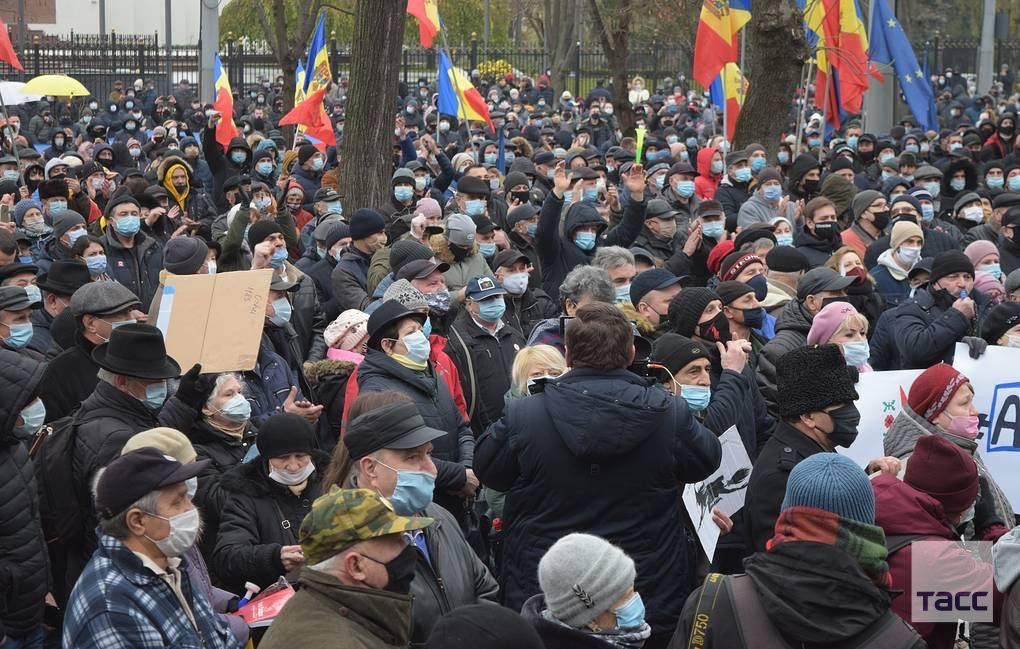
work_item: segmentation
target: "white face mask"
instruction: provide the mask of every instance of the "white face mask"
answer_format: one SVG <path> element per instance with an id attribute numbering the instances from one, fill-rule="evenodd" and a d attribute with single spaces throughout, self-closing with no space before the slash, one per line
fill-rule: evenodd
<path id="1" fill-rule="evenodd" d="M 199 533 L 201 525 L 200 514 L 196 507 L 188 511 L 169 518 L 153 514 L 148 514 L 155 518 L 159 518 L 168 522 L 170 527 L 169 534 L 163 539 L 158 540 L 145 536 L 149 540 L 154 543 L 161 552 L 168 558 L 179 557 L 193 545 Z"/>
<path id="2" fill-rule="evenodd" d="M 303 483 L 316 470 L 313 462 L 309 461 L 303 468 L 296 471 L 290 471 L 283 469 L 271 468 L 269 474 L 269 478 L 278 483 L 287 486 L 294 486 Z"/>
<path id="3" fill-rule="evenodd" d="M 1008 342 L 1007 343 L 1007 347 L 1012 348 L 1020 348 L 1020 336 L 1008 335 L 1007 338 Z"/>

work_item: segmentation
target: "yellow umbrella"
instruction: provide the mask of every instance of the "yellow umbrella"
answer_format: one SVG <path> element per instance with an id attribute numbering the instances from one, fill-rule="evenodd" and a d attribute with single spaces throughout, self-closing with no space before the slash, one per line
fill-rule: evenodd
<path id="1" fill-rule="evenodd" d="M 47 95 L 51 96 L 70 97 L 88 96 L 91 94 L 87 88 L 74 78 L 64 75 L 42 75 L 29 80 L 22 89 L 25 94 Z"/>

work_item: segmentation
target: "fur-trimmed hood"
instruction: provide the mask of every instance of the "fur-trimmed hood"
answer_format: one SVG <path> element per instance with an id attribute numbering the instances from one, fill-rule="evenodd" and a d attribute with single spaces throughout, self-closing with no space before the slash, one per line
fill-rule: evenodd
<path id="1" fill-rule="evenodd" d="M 192 167 L 183 156 L 171 155 L 162 159 L 157 169 L 157 179 L 160 184 L 163 184 L 170 167 L 175 164 L 180 164 L 186 169 L 189 177 L 189 185 L 193 187 L 193 179 L 194 172 Z"/>
<path id="2" fill-rule="evenodd" d="M 247 495 L 255 498 L 270 497 L 276 492 L 287 488 L 285 486 L 277 484 L 268 477 L 267 460 L 261 457 L 257 457 L 249 462 L 240 464 L 225 473 L 220 482 L 220 486 L 228 492 Z M 331 457 L 326 453 L 319 450 L 312 450 L 312 461 L 317 468 L 308 479 L 309 484 L 318 483 L 329 464 Z"/>
<path id="3" fill-rule="evenodd" d="M 315 385 L 320 383 L 329 378 L 334 377 L 344 378 L 350 376 L 356 367 L 354 363 L 347 361 L 324 359 L 305 366 L 304 373 L 309 382 Z"/>
<path id="4" fill-rule="evenodd" d="M 459 263 L 449 246 L 449 243 L 444 234 L 435 234 L 430 237 L 431 246 L 435 254 L 437 260 L 451 265 Z M 477 254 L 479 250 L 478 243 L 473 241 L 471 254 Z"/>
<path id="5" fill-rule="evenodd" d="M 653 336 L 656 332 L 656 327 L 648 318 L 641 314 L 631 302 L 629 301 L 616 304 L 618 307 L 630 321 L 634 322 L 640 334 L 646 337 Z"/>

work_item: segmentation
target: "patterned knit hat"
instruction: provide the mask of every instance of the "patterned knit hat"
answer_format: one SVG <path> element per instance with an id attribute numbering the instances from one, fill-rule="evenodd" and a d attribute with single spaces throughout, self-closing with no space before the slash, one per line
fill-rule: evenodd
<path id="1" fill-rule="evenodd" d="M 763 260 L 758 256 L 746 251 L 738 251 L 730 254 L 725 257 L 721 263 L 718 275 L 721 281 L 733 281 L 746 268 L 756 263 L 760 264 L 764 264 Z"/>
<path id="2" fill-rule="evenodd" d="M 940 363 L 929 368 L 916 378 L 910 388 L 907 401 L 911 409 L 929 422 L 933 422 L 946 408 L 958 389 L 965 384 L 969 384 L 969 379 L 950 365 L 944 363 Z"/>
<path id="3" fill-rule="evenodd" d="M 426 310 L 428 307 L 423 293 L 411 285 L 407 279 L 399 279 L 392 283 L 389 288 L 385 291 L 383 298 L 384 301 L 394 300 L 400 303 L 408 309 L 413 310 Z"/>
<path id="4" fill-rule="evenodd" d="M 875 524 L 875 498 L 868 476 L 853 460 L 835 453 L 817 453 L 798 463 L 789 474 L 782 510 L 799 506 L 817 508 L 836 514 L 840 517 L 868 524 Z"/>
<path id="5" fill-rule="evenodd" d="M 546 553 L 539 562 L 538 571 L 539 584 L 550 612 L 556 619 L 571 627 L 580 628 L 590 623 L 603 612 L 607 611 L 633 586 L 636 576 L 635 563 L 623 551 L 602 538 L 588 534 L 572 533 L 558 540 Z"/>
<path id="6" fill-rule="evenodd" d="M 360 352 L 368 336 L 367 327 L 369 315 L 357 309 L 350 309 L 343 312 L 332 322 L 326 328 L 323 335 L 327 345 L 332 348 Z"/>

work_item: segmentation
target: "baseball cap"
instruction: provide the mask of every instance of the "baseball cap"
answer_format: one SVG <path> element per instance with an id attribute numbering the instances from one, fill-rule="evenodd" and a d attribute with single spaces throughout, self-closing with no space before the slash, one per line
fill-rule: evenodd
<path id="1" fill-rule="evenodd" d="M 409 280 L 416 279 L 423 279 L 437 271 L 445 273 L 450 268 L 449 264 L 442 262 L 434 262 L 427 259 L 423 260 L 419 259 L 408 262 L 403 266 L 395 277 L 395 279 L 405 279 Z"/>
<path id="2" fill-rule="evenodd" d="M 427 426 L 414 403 L 409 401 L 400 401 L 367 412 L 349 422 L 342 440 L 352 459 L 356 460 L 382 449 L 412 449 L 445 435 L 447 432 Z"/>
<path id="3" fill-rule="evenodd" d="M 857 279 L 851 276 L 847 277 L 842 276 L 834 270 L 826 267 L 816 267 L 805 274 L 798 283 L 797 292 L 797 298 L 803 300 L 809 295 L 813 295 L 823 291 L 830 291 L 845 290 Z"/>
<path id="4" fill-rule="evenodd" d="M 637 275 L 631 283 L 630 292 L 630 300 L 636 306 L 647 293 L 653 290 L 660 290 L 676 284 L 682 281 L 683 277 L 678 277 L 668 270 L 661 268 L 652 268 Z"/>
<path id="5" fill-rule="evenodd" d="M 530 264 L 531 260 L 527 255 L 520 251 L 511 248 L 503 250 L 496 254 L 493 260 L 493 268 L 509 267 L 518 261 L 522 260 Z"/>
<path id="6" fill-rule="evenodd" d="M 487 276 L 474 276 L 468 282 L 466 287 L 465 298 L 478 301 L 494 296 L 506 294 L 506 290 L 491 277 Z"/>

